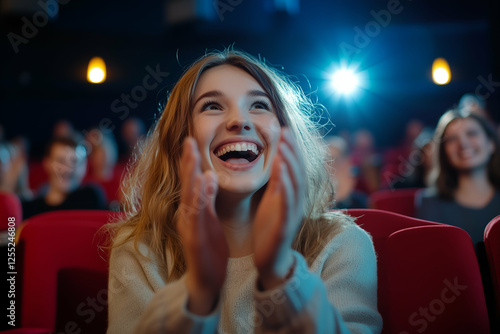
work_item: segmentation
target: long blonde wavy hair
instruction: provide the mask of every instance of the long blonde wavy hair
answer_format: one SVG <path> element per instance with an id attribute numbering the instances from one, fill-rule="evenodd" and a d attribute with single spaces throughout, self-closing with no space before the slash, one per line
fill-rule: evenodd
<path id="1" fill-rule="evenodd" d="M 227 49 L 227 50 L 208 53 L 192 64 L 184 73 L 173 89 L 161 116 L 152 128 L 131 168 L 125 182 L 124 209 L 126 215 L 125 219 L 107 226 L 111 229 L 112 248 L 118 247 L 133 238 L 137 252 L 139 242 L 145 242 L 159 261 L 169 280 L 176 280 L 187 270 L 180 237 L 176 229 L 176 223 L 179 216 L 180 191 L 181 187 L 179 173 L 182 143 L 185 138 L 193 135 L 193 96 L 198 79 L 207 69 L 226 64 L 240 68 L 252 76 L 270 97 L 281 126 L 287 126 L 295 136 L 299 152 L 304 159 L 306 174 L 305 215 L 293 244 L 293 248 L 303 254 L 310 264 L 331 237 L 337 233 L 340 226 L 351 223 L 351 219 L 341 213 L 328 211 L 333 198 L 333 189 L 327 169 L 327 152 L 316 123 L 310 117 L 316 113 L 318 108 L 303 92 L 300 87 L 283 74 L 259 60 L 243 52 Z M 131 228 L 126 237 L 117 241 L 112 239 L 126 227 Z M 173 263 L 167 264 L 167 252 Z"/>

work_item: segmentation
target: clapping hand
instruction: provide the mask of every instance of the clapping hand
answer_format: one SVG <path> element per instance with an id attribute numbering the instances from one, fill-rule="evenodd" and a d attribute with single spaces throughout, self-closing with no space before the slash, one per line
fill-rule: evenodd
<path id="1" fill-rule="evenodd" d="M 259 281 L 265 289 L 270 289 L 282 283 L 288 274 L 293 268 L 292 244 L 303 217 L 303 206 L 305 187 L 305 168 L 294 139 L 289 129 L 285 127 L 282 131 L 277 154 L 273 162 L 270 179 L 264 194 L 257 209 L 253 225 L 254 245 L 254 259 L 259 275 Z"/>
<path id="2" fill-rule="evenodd" d="M 184 143 L 180 165 L 181 195 L 177 227 L 182 243 L 187 266 L 186 280 L 189 296 L 188 308 L 195 314 L 207 314 L 211 312 L 216 302 L 225 279 L 226 273 L 227 261 L 229 254 L 225 237 L 219 220 L 215 211 L 215 199 L 218 187 L 217 176 L 213 171 L 202 172 L 200 163 L 201 157 L 195 140 L 189 137 Z"/>

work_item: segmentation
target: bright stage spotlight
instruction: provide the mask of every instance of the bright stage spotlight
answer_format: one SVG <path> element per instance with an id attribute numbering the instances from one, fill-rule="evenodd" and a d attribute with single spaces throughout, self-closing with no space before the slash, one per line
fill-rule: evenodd
<path id="1" fill-rule="evenodd" d="M 351 69 L 344 68 L 338 70 L 334 72 L 331 78 L 331 87 L 336 91 L 344 95 L 350 95 L 359 87 L 360 81 L 357 74 Z"/>

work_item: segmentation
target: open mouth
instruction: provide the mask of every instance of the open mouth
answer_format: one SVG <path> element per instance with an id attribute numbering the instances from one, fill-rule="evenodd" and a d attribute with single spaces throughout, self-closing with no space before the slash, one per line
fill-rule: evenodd
<path id="1" fill-rule="evenodd" d="M 236 143 L 232 143 L 221 146 L 216 149 L 214 153 L 217 157 L 223 161 L 231 163 L 238 164 L 250 163 L 257 159 L 261 152 L 261 148 L 258 147 L 257 144 L 248 142 L 240 142 Z"/>

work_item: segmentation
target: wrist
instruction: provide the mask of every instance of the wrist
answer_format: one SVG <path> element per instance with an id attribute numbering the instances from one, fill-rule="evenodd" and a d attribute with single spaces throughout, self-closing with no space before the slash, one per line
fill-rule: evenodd
<path id="1" fill-rule="evenodd" d="M 187 309 L 193 313 L 201 316 L 210 314 L 214 310 L 218 300 L 219 293 L 203 288 L 198 285 L 188 278 L 186 280 L 186 285 L 188 292 L 188 296 Z"/>
<path id="2" fill-rule="evenodd" d="M 276 287 L 285 283 L 293 274 L 295 268 L 295 264 L 296 260 L 291 250 L 290 250 L 284 260 L 282 264 L 271 270 L 259 271 L 259 276 L 258 281 L 259 287 L 263 290 L 267 290 L 272 289 Z"/>

